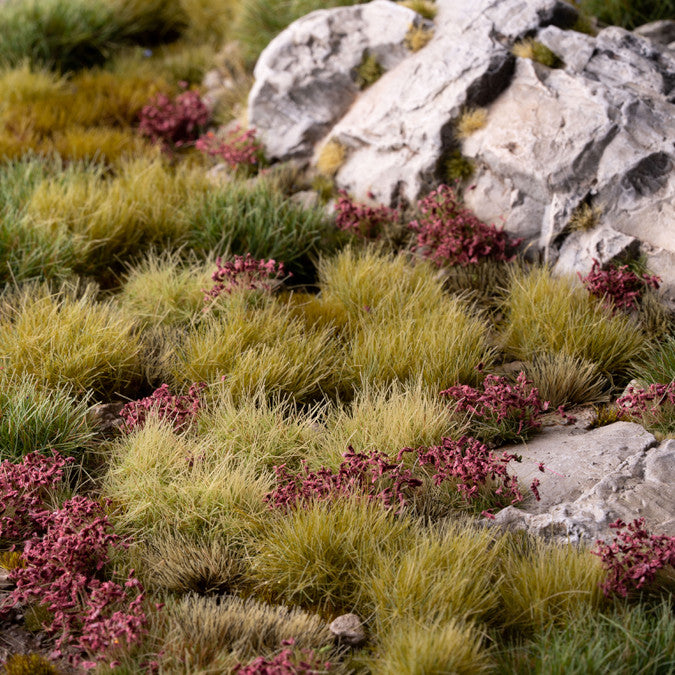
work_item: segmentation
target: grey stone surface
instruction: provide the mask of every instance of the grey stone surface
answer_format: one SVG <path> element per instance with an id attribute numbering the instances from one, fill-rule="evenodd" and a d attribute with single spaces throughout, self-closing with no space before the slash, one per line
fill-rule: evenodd
<path id="1" fill-rule="evenodd" d="M 633 32 L 640 36 L 651 40 L 661 45 L 668 46 L 675 41 L 675 21 L 671 20 L 661 20 L 648 23 L 638 27 Z"/>
<path id="2" fill-rule="evenodd" d="M 339 644 L 355 647 L 362 645 L 366 639 L 365 632 L 361 620 L 356 614 L 351 613 L 339 616 L 329 625 L 329 629 Z"/>
<path id="3" fill-rule="evenodd" d="M 657 445 L 653 436 L 637 425 L 620 422 L 576 437 L 572 435 L 565 439 L 557 432 L 541 437 L 527 447 L 527 459 L 515 472 L 523 483 L 540 473 L 542 502 L 527 501 L 522 508 L 509 507 L 497 513 L 493 524 L 514 529 L 526 529 L 534 534 L 558 539 L 589 542 L 611 536 L 609 524 L 620 518 L 627 522 L 644 516 L 648 530 L 675 536 L 675 440 L 669 440 Z M 548 469 L 542 474 L 533 465 L 540 460 Z"/>
<path id="4" fill-rule="evenodd" d="M 316 11 L 293 23 L 270 43 L 260 56 L 254 71 L 255 83 L 249 95 L 249 123 L 257 128 L 270 158 L 285 158 L 311 155 L 314 145 L 349 108 L 359 92 L 355 79 L 355 69 L 360 65 L 365 51 L 375 56 L 385 70 L 390 70 L 408 55 L 409 51 L 404 45 L 404 38 L 411 24 L 422 19 L 414 11 L 385 0 L 375 0 L 367 4 Z"/>

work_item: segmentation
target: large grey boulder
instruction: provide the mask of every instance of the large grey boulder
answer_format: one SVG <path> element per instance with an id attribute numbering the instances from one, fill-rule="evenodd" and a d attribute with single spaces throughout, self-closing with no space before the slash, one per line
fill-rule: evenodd
<path id="1" fill-rule="evenodd" d="M 528 500 L 518 508 L 508 507 L 497 513 L 493 524 L 512 529 L 525 529 L 535 534 L 561 540 L 593 542 L 597 538 L 611 537 L 609 525 L 618 518 L 628 521 L 644 516 L 648 528 L 654 532 L 675 535 L 675 440 L 668 440 L 659 445 L 654 437 L 637 424 L 619 422 L 586 433 L 565 429 L 547 430 L 524 447 L 515 450 L 523 456 L 523 463 L 510 469 L 525 487 L 536 477 L 540 480 L 541 501 Z M 539 469 L 539 462 L 545 466 L 543 474 Z"/>
<path id="2" fill-rule="evenodd" d="M 411 10 L 386 0 L 375 0 L 369 4 L 315 11 L 295 22 L 274 39 L 261 54 L 254 71 L 255 83 L 249 95 L 249 123 L 258 130 L 270 158 L 285 159 L 312 155 L 314 145 L 348 109 L 359 92 L 355 73 L 365 54 L 372 54 L 385 70 L 390 70 L 410 54 L 403 42 L 411 24 L 422 21 L 421 17 Z"/>
<path id="3" fill-rule="evenodd" d="M 675 300 L 675 129 L 675 57 L 654 35 L 668 35 L 669 25 L 643 31 L 649 38 L 611 26 L 593 37 L 569 30 L 577 15 L 574 7 L 560 0 L 438 0 L 433 39 L 414 54 L 400 45 L 412 15 L 384 0 L 366 6 L 321 11 L 305 17 L 275 39 L 261 57 L 250 101 L 251 122 L 260 129 L 269 154 L 276 158 L 317 157 L 324 143 L 335 140 L 345 148 L 345 160 L 336 173 L 335 182 L 361 200 L 370 197 L 389 205 L 412 202 L 444 180 L 443 165 L 449 154 L 459 150 L 474 162 L 473 188 L 465 193 L 468 205 L 483 221 L 502 223 L 506 230 L 539 248 L 559 273 L 588 272 L 594 257 L 604 264 L 622 254 L 646 253 L 649 265 Z M 377 49 L 373 35 L 380 35 L 382 60 L 390 50 L 387 72 L 374 84 L 359 93 L 350 74 L 366 49 Z M 563 60 L 563 68 L 555 69 L 511 55 L 515 41 L 534 36 Z M 464 109 L 477 106 L 488 108 L 487 124 L 467 139 L 457 139 L 454 125 Z M 574 214 L 590 205 L 598 215 L 585 230 L 573 231 Z M 375 11 L 396 18 L 372 28 Z M 349 36 L 340 26 L 349 25 Z"/>

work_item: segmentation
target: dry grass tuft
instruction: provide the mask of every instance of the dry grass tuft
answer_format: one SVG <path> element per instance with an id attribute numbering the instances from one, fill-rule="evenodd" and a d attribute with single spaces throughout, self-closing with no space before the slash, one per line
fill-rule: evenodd
<path id="1" fill-rule="evenodd" d="M 462 112 L 455 125 L 456 131 L 456 136 L 460 139 L 465 139 L 469 137 L 476 131 L 482 128 L 486 125 L 488 117 L 488 112 L 486 108 L 470 108 Z"/>
<path id="2" fill-rule="evenodd" d="M 434 30 L 428 28 L 423 25 L 419 25 L 411 24 L 407 33 L 404 39 L 404 44 L 410 51 L 415 52 L 419 51 L 430 42 L 434 35 Z"/>
<path id="3" fill-rule="evenodd" d="M 602 206 L 593 206 L 587 203 L 582 203 L 573 212 L 569 222 L 568 227 L 573 231 L 589 231 L 598 225 L 603 212 Z"/>
<path id="4" fill-rule="evenodd" d="M 516 57 L 521 58 L 530 59 L 550 68 L 558 68 L 562 66 L 562 61 L 547 47 L 540 42 L 533 39 L 526 39 L 514 44 L 512 51 Z"/>
<path id="5" fill-rule="evenodd" d="M 621 315 L 613 316 L 572 277 L 553 277 L 546 268 L 534 268 L 529 273 L 514 272 L 509 293 L 505 301 L 506 325 L 503 334 L 503 342 L 506 352 L 518 360 L 530 360 L 542 353 L 562 353 L 593 363 L 603 375 L 625 373 L 631 361 L 643 353 L 646 346 L 645 338 L 640 326 L 629 317 Z"/>
<path id="6" fill-rule="evenodd" d="M 552 408 L 556 408 L 561 405 L 591 403 L 595 403 L 604 398 L 609 386 L 607 379 L 599 373 L 596 365 L 582 358 L 575 357 L 564 353 L 542 353 L 536 355 L 532 360 L 524 365 L 524 370 L 528 378 L 539 391 L 541 399 L 550 402 Z"/>
<path id="7" fill-rule="evenodd" d="M 424 19 L 433 20 L 437 14 L 438 8 L 432 0 L 404 0 L 397 3 L 414 11 L 421 15 Z"/>
<path id="8" fill-rule="evenodd" d="M 346 158 L 346 147 L 335 139 L 331 139 L 322 146 L 317 157 L 316 164 L 318 171 L 322 174 L 330 177 L 334 176 L 343 164 Z"/>
<path id="9" fill-rule="evenodd" d="M 381 675 L 438 675 L 451 673 L 453 675 L 478 675 L 492 671 L 490 659 L 483 646 L 484 640 L 480 632 L 472 626 L 453 620 L 424 625 L 403 623 L 395 625 L 379 642 L 376 656 L 366 659 L 371 672 Z"/>
<path id="10" fill-rule="evenodd" d="M 50 387 L 70 386 L 75 394 L 82 394 L 91 389 L 105 396 L 125 390 L 131 385 L 137 384 L 141 373 L 140 353 L 142 348 L 132 319 L 110 302 L 96 302 L 96 288 L 90 286 L 81 291 L 71 287 L 63 287 L 58 293 L 52 293 L 44 286 L 31 285 L 4 296 L 0 318 L 0 358 L 5 375 L 33 375 L 37 383 Z"/>

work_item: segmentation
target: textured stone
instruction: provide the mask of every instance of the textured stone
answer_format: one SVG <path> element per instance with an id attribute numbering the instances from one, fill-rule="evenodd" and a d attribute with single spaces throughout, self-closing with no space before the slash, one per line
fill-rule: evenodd
<path id="1" fill-rule="evenodd" d="M 361 620 L 356 614 L 351 613 L 339 616 L 330 624 L 329 629 L 339 644 L 355 647 L 362 645 L 366 639 L 365 632 Z"/>
<path id="2" fill-rule="evenodd" d="M 316 11 L 296 21 L 273 40 L 261 54 L 254 71 L 255 82 L 249 97 L 249 122 L 257 128 L 270 158 L 285 158 L 311 155 L 314 145 L 347 110 L 360 91 L 356 83 L 356 71 L 365 53 L 372 54 L 385 70 L 390 70 L 408 55 L 409 51 L 404 45 L 404 38 L 411 24 L 422 21 L 421 17 L 411 10 L 386 0 L 376 0 L 367 4 Z"/>
<path id="3" fill-rule="evenodd" d="M 509 507 L 497 513 L 493 524 L 512 529 L 526 529 L 534 534 L 567 540 L 591 542 L 595 539 L 612 536 L 609 524 L 619 518 L 628 521 L 644 516 L 648 529 L 654 532 L 675 535 L 675 440 L 668 440 L 656 447 L 654 438 L 638 425 L 620 422 L 580 436 L 576 444 L 552 435 L 541 437 L 540 447 L 527 446 L 528 459 L 514 471 L 523 483 L 535 475 L 533 465 L 537 460 L 543 461 L 548 470 L 540 475 L 542 502 L 526 502 L 522 508 Z M 556 442 L 562 454 L 560 458 L 553 457 Z M 556 467 L 561 470 L 559 477 L 552 473 Z"/>
<path id="4" fill-rule="evenodd" d="M 675 21 L 671 20 L 661 20 L 648 23 L 638 27 L 633 32 L 640 36 L 662 45 L 667 46 L 675 41 Z"/>

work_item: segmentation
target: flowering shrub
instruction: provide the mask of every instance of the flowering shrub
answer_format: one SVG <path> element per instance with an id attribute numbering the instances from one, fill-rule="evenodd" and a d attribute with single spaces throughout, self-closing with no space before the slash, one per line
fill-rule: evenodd
<path id="1" fill-rule="evenodd" d="M 466 502 L 471 502 L 485 496 L 484 488 L 488 487 L 492 494 L 497 497 L 497 505 L 503 506 L 520 502 L 523 498 L 515 476 L 509 476 L 507 472 L 507 464 L 513 460 L 520 461 L 516 455 L 504 453 L 499 458 L 483 444 L 474 438 L 464 436 L 457 441 L 447 438 L 442 439 L 441 445 L 418 449 L 404 448 L 399 453 L 397 459 L 401 460 L 405 453 L 414 453 L 415 463 L 422 467 L 429 467 L 433 469 L 432 480 L 437 486 L 447 481 L 456 484 L 456 489 Z"/>
<path id="2" fill-rule="evenodd" d="M 644 518 L 639 518 L 628 524 L 619 519 L 609 527 L 618 531 L 612 542 L 607 543 L 600 540 L 596 541 L 597 549 L 593 553 L 601 558 L 603 566 L 609 573 L 607 580 L 601 585 L 606 596 L 614 594 L 625 598 L 631 590 L 639 590 L 654 580 L 658 571 L 668 566 L 675 566 L 675 538 L 664 535 L 650 535 L 644 526 Z"/>
<path id="3" fill-rule="evenodd" d="M 465 266 L 478 263 L 486 259 L 498 261 L 511 261 L 514 256 L 513 250 L 521 243 L 523 239 L 512 239 L 502 230 L 497 229 L 494 225 L 488 225 L 479 220 L 472 212 L 464 208 L 453 189 L 446 185 L 442 185 L 418 203 L 423 216 L 418 220 L 411 222 L 409 226 L 417 235 L 416 249 L 425 258 L 440 266 L 447 265 L 456 265 Z"/>
<path id="4" fill-rule="evenodd" d="M 231 168 L 236 169 L 241 166 L 250 166 L 259 164 L 262 154 L 262 146 L 256 138 L 256 129 L 251 129 L 244 131 L 239 126 L 229 131 L 226 138 L 219 138 L 213 132 L 209 132 L 196 141 L 195 147 L 204 154 L 221 159 L 228 164 Z"/>
<path id="5" fill-rule="evenodd" d="M 57 453 L 47 456 L 35 452 L 27 455 L 17 464 L 7 460 L 0 463 L 0 540 L 6 542 L 21 542 L 36 532 L 41 531 L 41 520 L 46 510 L 45 498 L 48 490 L 58 485 L 63 477 L 63 469 L 72 459 L 65 459 Z"/>
<path id="6" fill-rule="evenodd" d="M 377 239 L 383 234 L 386 226 L 398 220 L 399 216 L 398 211 L 384 206 L 375 207 L 356 202 L 343 190 L 339 190 L 338 199 L 335 205 L 336 217 L 336 226 L 341 230 L 358 236 L 364 239 Z"/>
<path id="7" fill-rule="evenodd" d="M 386 454 L 375 451 L 368 453 L 357 453 L 350 445 L 336 474 L 329 468 L 322 467 L 316 472 L 309 472 L 306 463 L 298 474 L 291 474 L 284 465 L 275 468 L 278 486 L 273 492 L 266 495 L 265 500 L 272 508 L 292 509 L 300 503 L 307 504 L 314 500 L 325 501 L 342 497 L 361 495 L 370 500 L 378 500 L 387 507 L 398 504 L 401 508 L 406 505 L 413 490 L 421 485 L 421 481 L 413 477 L 410 471 L 404 468 L 401 462 L 393 463 Z"/>
<path id="8" fill-rule="evenodd" d="M 675 380 L 667 384 L 652 384 L 645 388 L 630 386 L 624 395 L 617 399 L 616 406 L 618 418 L 637 421 L 650 430 L 661 432 L 665 434 L 675 432 Z"/>
<path id="9" fill-rule="evenodd" d="M 232 672 L 238 675 L 314 675 L 327 672 L 331 669 L 331 663 L 327 662 L 322 663 L 311 648 L 303 650 L 299 660 L 291 648 L 294 644 L 294 639 L 282 641 L 284 648 L 275 657 L 268 659 L 259 656 L 246 666 L 238 664 Z"/>
<path id="10" fill-rule="evenodd" d="M 77 496 L 65 502 L 60 509 L 50 510 L 45 501 L 46 489 L 56 487 L 63 477 L 63 469 L 68 461 L 55 453 L 50 457 L 32 453 L 15 465 L 5 461 L 0 466 L 0 494 L 2 538 L 24 543 L 20 564 L 13 567 L 9 575 L 15 586 L 0 608 L 4 612 L 17 605 L 37 603 L 49 611 L 52 618 L 45 628 L 49 633 L 58 636 L 52 656 L 56 658 L 63 656 L 66 647 L 72 663 L 91 668 L 96 662 L 83 660 L 83 653 L 95 654 L 99 660 L 124 637 L 129 644 L 139 638 L 147 620 L 142 609 L 143 589 L 131 572 L 123 585 L 102 579 L 103 567 L 110 562 L 109 550 L 113 548 L 126 548 L 127 544 L 114 534 L 101 505 L 84 497 Z"/>
<path id="11" fill-rule="evenodd" d="M 182 93 L 172 100 L 164 94 L 158 94 L 152 101 L 141 110 L 139 129 L 140 133 L 150 138 L 154 142 L 160 142 L 167 149 L 177 148 L 191 144 L 198 138 L 201 128 L 205 126 L 209 120 L 210 114 L 208 109 L 196 91 L 189 90 Z"/>
<path id="12" fill-rule="evenodd" d="M 271 291 L 276 282 L 285 275 L 284 264 L 271 259 L 267 260 L 257 260 L 248 253 L 244 256 L 235 256 L 234 260 L 223 263 L 220 257 L 216 259 L 217 269 L 212 275 L 212 280 L 216 282 L 210 291 L 205 292 L 205 303 L 216 298 L 224 291 L 229 294 L 238 289 Z"/>
<path id="13" fill-rule="evenodd" d="M 482 391 L 467 385 L 457 385 L 441 392 L 441 395 L 455 399 L 455 410 L 462 412 L 468 412 L 471 416 L 471 423 L 476 436 L 486 442 L 507 442 L 525 439 L 541 426 L 539 419 L 542 413 L 548 409 L 548 402 L 542 402 L 537 389 L 527 380 L 522 371 L 517 377 L 516 384 L 512 384 L 505 378 L 493 375 L 486 376 L 482 385 Z"/>
<path id="14" fill-rule="evenodd" d="M 612 309 L 619 309 L 629 311 L 637 308 L 641 296 L 648 287 L 658 289 L 660 281 L 658 277 L 645 274 L 639 276 L 629 269 L 627 265 L 617 267 L 609 265 L 606 269 L 602 269 L 598 261 L 593 258 L 593 265 L 588 275 L 583 277 L 578 273 L 580 279 L 591 295 L 604 299 L 606 306 Z"/>
<path id="15" fill-rule="evenodd" d="M 148 397 L 127 403 L 119 413 L 125 422 L 124 428 L 128 433 L 143 426 L 150 415 L 171 422 L 176 430 L 182 430 L 193 422 L 202 406 L 200 394 L 206 387 L 206 383 L 193 383 L 190 388 L 187 395 L 178 396 L 171 394 L 168 384 L 163 384 Z"/>

